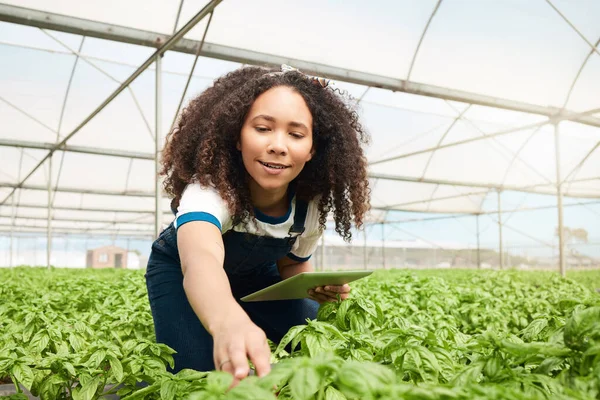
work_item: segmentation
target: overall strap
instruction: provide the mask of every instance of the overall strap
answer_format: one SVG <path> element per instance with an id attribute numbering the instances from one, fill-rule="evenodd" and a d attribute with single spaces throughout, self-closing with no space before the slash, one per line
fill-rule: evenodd
<path id="1" fill-rule="evenodd" d="M 308 207 L 308 203 L 302 200 L 296 199 L 296 204 L 293 224 L 290 228 L 288 232 L 290 237 L 296 237 L 302 234 L 305 230 L 305 223 Z"/>

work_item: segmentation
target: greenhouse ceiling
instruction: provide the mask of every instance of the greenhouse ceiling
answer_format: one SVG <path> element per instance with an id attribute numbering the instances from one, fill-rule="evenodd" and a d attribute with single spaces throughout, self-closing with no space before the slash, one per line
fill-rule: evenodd
<path id="1" fill-rule="evenodd" d="M 571 199 L 600 199 L 600 3 L 593 1 L 425 1 L 327 2 L 252 1 L 126 1 L 21 0 L 0 2 L 0 158 L 0 230 L 47 231 L 49 202 L 53 231 L 150 234 L 171 220 L 168 198 L 160 196 L 160 220 L 155 221 L 156 198 L 155 153 L 160 148 L 178 110 L 217 77 L 244 64 L 268 65 L 290 64 L 306 72 L 331 78 L 359 102 L 360 114 L 373 139 L 367 150 L 371 174 L 373 218 L 380 219 L 393 210 L 441 213 L 479 214 L 486 199 L 503 190 L 555 196 L 560 192 Z"/>

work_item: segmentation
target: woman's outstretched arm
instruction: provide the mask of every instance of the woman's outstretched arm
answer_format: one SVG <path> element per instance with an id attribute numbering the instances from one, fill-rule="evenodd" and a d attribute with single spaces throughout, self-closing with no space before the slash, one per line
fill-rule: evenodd
<path id="1" fill-rule="evenodd" d="M 233 297 L 228 279 L 223 267 L 224 257 L 224 247 L 221 232 L 215 225 L 202 221 L 193 221 L 182 225 L 177 232 L 178 248 L 184 277 L 183 286 L 190 304 L 204 326 L 213 337 L 214 345 L 213 355 L 216 368 L 229 372 L 234 376 L 234 385 L 249 374 L 248 358 L 252 361 L 259 376 L 266 375 L 270 370 L 270 351 L 264 331 L 254 324 L 249 317 Z"/>

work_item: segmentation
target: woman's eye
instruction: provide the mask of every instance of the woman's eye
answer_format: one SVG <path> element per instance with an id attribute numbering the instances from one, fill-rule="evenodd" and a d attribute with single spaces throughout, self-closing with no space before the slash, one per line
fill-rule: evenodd
<path id="1" fill-rule="evenodd" d="M 256 127 L 255 129 L 259 132 L 267 132 L 269 129 L 265 127 Z"/>
<path id="2" fill-rule="evenodd" d="M 298 138 L 302 138 L 305 136 L 303 135 L 298 133 L 292 132 L 290 133 L 293 137 Z"/>

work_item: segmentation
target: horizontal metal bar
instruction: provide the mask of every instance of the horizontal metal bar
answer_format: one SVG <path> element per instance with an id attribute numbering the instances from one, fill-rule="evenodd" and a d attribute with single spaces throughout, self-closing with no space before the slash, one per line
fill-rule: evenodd
<path id="1" fill-rule="evenodd" d="M 152 220 L 149 222 L 142 222 L 123 220 L 117 220 L 113 221 L 105 219 L 91 218 L 82 219 L 72 218 L 67 218 L 52 216 L 52 221 L 74 222 L 77 223 L 101 223 L 106 225 L 111 224 L 115 225 L 118 224 L 124 224 L 143 225 L 154 226 L 154 221 Z M 46 221 L 49 219 L 47 217 L 43 217 L 20 215 L 16 214 L 14 217 L 15 219 L 30 220 L 35 220 Z M 13 216 L 0 213 L 0 218 L 13 218 Z M 148 218 L 153 218 L 153 215 L 149 215 Z"/>
<path id="2" fill-rule="evenodd" d="M 110 190 L 93 189 L 77 188 L 60 186 L 53 189 L 56 192 L 60 192 L 84 194 L 90 194 L 103 195 L 116 196 L 147 197 L 154 197 L 154 192 L 129 190 L 126 191 Z M 44 185 L 26 184 L 19 185 L 14 183 L 0 182 L 0 188 L 14 188 L 18 187 L 22 189 L 31 190 L 38 190 L 47 191 L 47 189 Z M 164 200 L 168 200 L 165 196 Z"/>
<path id="3" fill-rule="evenodd" d="M 154 155 L 150 153 L 133 152 L 114 149 L 104 149 L 96 147 L 78 146 L 64 144 L 56 150 L 60 151 L 98 155 L 119 157 L 149 160 L 154 160 Z M 55 150 L 55 143 L 26 141 L 11 139 L 0 139 L 0 146 L 21 148 L 47 150 Z"/>
<path id="4" fill-rule="evenodd" d="M 438 180 L 422 179 L 414 177 L 399 176 L 379 174 L 369 174 L 369 178 L 378 179 L 422 183 L 472 187 L 476 187 L 523 192 L 538 194 L 554 195 L 556 193 L 550 192 L 542 192 L 533 190 L 534 186 L 530 186 L 526 188 L 503 185 L 492 185 L 477 183 L 460 182 L 444 180 Z M 58 192 L 105 195 L 141 197 L 143 198 L 150 197 L 154 198 L 154 192 L 146 191 L 135 191 L 129 190 L 125 191 L 77 188 L 61 186 L 53 189 Z M 24 184 L 19 187 L 28 190 L 36 190 L 45 191 L 48 189 L 43 185 Z M 581 198 L 598 198 L 598 195 L 578 194 L 565 194 L 566 197 Z M 14 188 L 18 186 L 16 183 L 0 182 L 0 188 Z M 599 180 L 599 177 L 570 181 L 573 183 L 594 180 Z M 163 196 L 163 201 L 169 201 L 168 197 Z M 378 209 L 396 210 L 392 208 L 380 208 Z"/>
<path id="5" fill-rule="evenodd" d="M 140 230 L 140 231 L 131 230 L 125 231 L 117 231 L 113 229 L 94 229 L 72 228 L 61 228 L 53 227 L 53 233 L 69 234 L 70 233 L 80 233 L 78 234 L 86 233 L 89 235 L 95 235 L 100 233 L 112 236 L 123 236 L 130 237 L 137 236 L 150 239 L 153 238 L 153 233 Z M 38 233 L 46 235 L 46 227 L 20 227 L 4 224 L 0 224 L 0 233 L 10 234 L 12 228 L 12 232 L 30 233 Z M 2 228 L 10 228 L 8 229 L 1 229 Z"/>
<path id="6" fill-rule="evenodd" d="M 547 107 L 431 85 L 409 82 L 405 80 L 351 70 L 307 61 L 252 51 L 205 42 L 200 55 L 206 57 L 253 65 L 271 65 L 290 64 L 305 72 L 346 82 L 436 98 L 529 113 L 570 120 L 593 126 L 600 127 L 600 119 L 592 116 L 582 115 L 555 107 Z M 0 21 L 3 21 L 75 34 L 150 47 L 159 48 L 171 39 L 170 35 L 131 28 L 36 10 L 10 5 L 0 4 Z M 199 44 L 198 40 L 181 39 L 169 49 L 173 51 L 195 55 Z"/>
<path id="7" fill-rule="evenodd" d="M 484 140 L 488 140 L 496 137 L 530 129 L 538 128 L 544 125 L 548 124 L 548 120 L 536 123 L 512 128 L 489 134 L 445 144 L 439 144 L 434 147 L 423 149 L 408 153 L 388 157 L 370 162 L 370 166 L 397 160 L 426 153 L 434 152 L 439 150 Z"/>
<path id="8" fill-rule="evenodd" d="M 52 209 L 55 210 L 73 211 L 96 212 L 113 212 L 122 213 L 145 214 L 154 214 L 154 210 L 143 210 L 137 209 L 133 210 L 129 210 L 121 208 L 104 208 L 82 207 L 78 207 L 56 206 L 53 205 Z M 49 207 L 46 205 L 23 203 L 19 203 L 14 205 L 14 207 L 18 209 L 21 208 L 46 209 Z M 168 215 L 172 215 L 172 212 L 169 210 L 164 210 L 162 214 Z M 3 208 L 11 208 L 12 210 L 13 206 L 8 206 L 0 206 L 0 210 Z"/>
<path id="9" fill-rule="evenodd" d="M 477 215 L 487 215 L 489 214 L 494 215 L 498 213 L 497 209 L 489 211 L 481 212 L 473 214 L 445 215 L 436 217 L 416 218 L 401 220 L 386 220 L 384 224 L 392 224 L 416 222 L 430 221 L 448 219 L 470 217 L 474 217 Z M 506 214 L 522 212 L 544 210 L 557 208 L 557 205 L 547 205 L 549 206 L 529 207 L 525 207 L 507 210 L 502 210 L 503 214 Z M 571 203 L 563 205 L 564 208 L 569 207 L 595 205 L 600 204 L 600 201 L 591 201 L 589 202 L 585 202 Z M 397 212 L 404 212 L 421 213 L 421 211 L 402 211 Z M 379 224 L 382 222 L 377 222 L 375 224 Z M 389 211 L 396 211 L 394 210 L 386 210 Z"/>
<path id="10" fill-rule="evenodd" d="M 497 185 L 474 182 L 456 181 L 437 179 L 431 179 L 383 174 L 377 173 L 369 173 L 369 178 L 387 180 L 409 182 L 447 185 L 454 186 L 483 188 L 521 192 L 537 194 L 544 194 L 555 195 L 555 188 L 549 191 L 537 191 L 532 188 L 540 186 L 548 186 L 548 184 L 532 185 L 534 186 L 523 187 L 507 185 Z M 598 195 L 584 194 L 571 194 L 563 194 L 568 197 L 581 198 L 598 198 Z"/>

